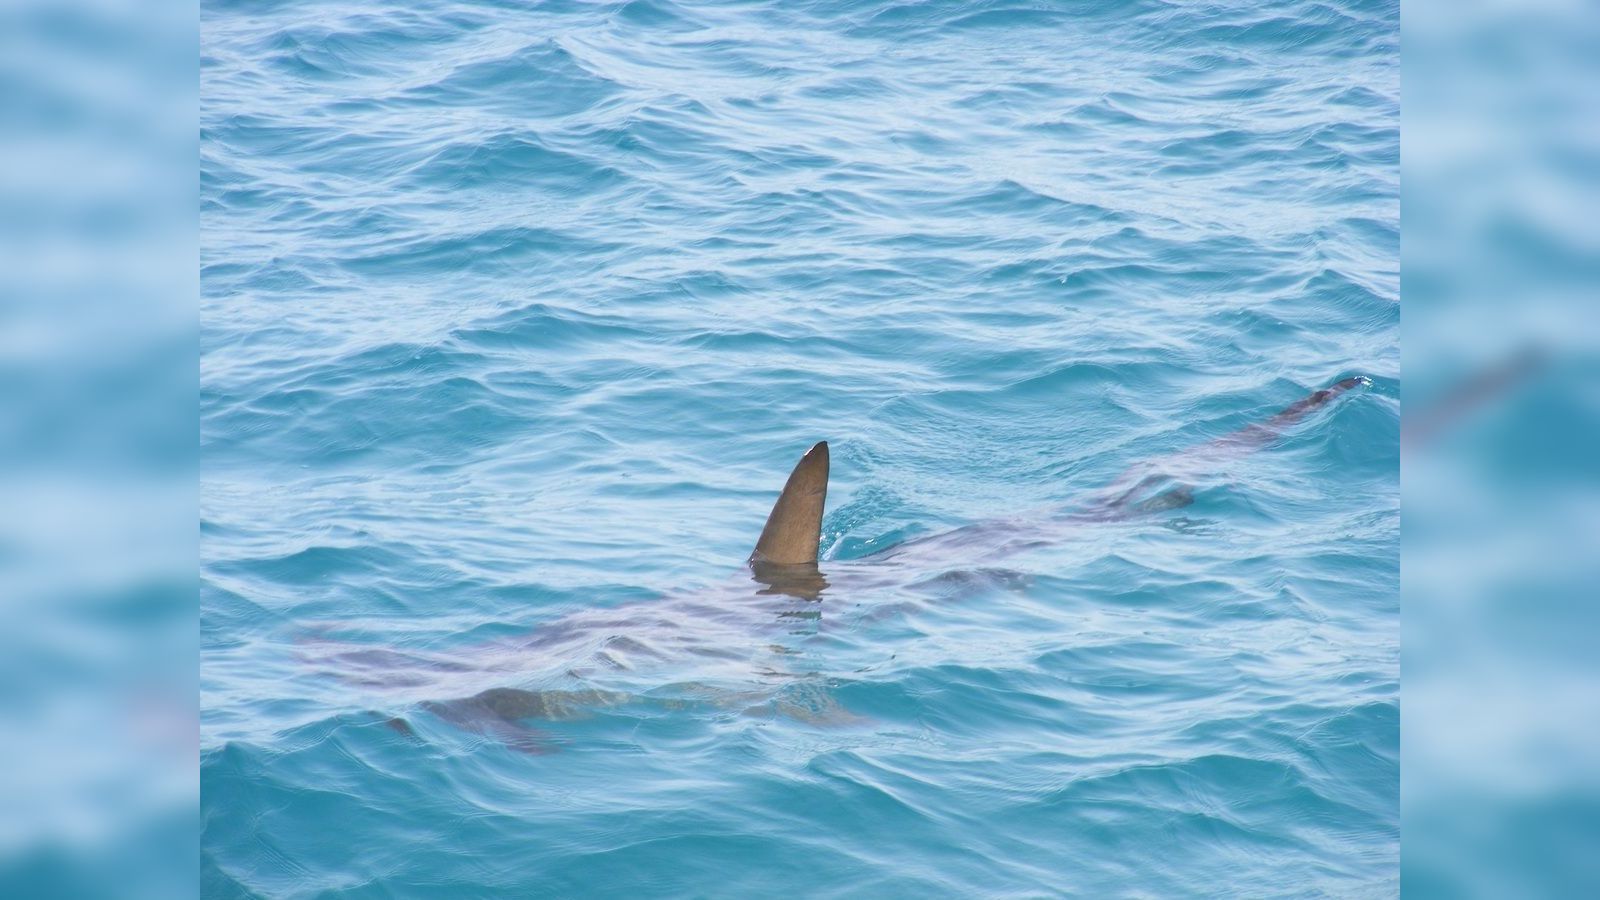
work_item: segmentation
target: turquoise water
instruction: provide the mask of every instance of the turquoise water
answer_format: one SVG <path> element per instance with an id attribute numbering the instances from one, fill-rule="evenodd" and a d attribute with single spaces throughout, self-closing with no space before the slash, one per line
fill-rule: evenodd
<path id="1" fill-rule="evenodd" d="M 202 882 L 204 896 L 1384 896 L 1399 886 L 1398 7 L 1395 3 L 732 3 L 290 3 L 203 3 L 201 52 Z M 741 567 L 795 458 L 820 438 L 833 448 L 820 599 L 764 590 Z M 1249 449 L 1212 443 L 1350 375 L 1367 380 Z M 1137 515 L 1071 515 L 1110 483 L 1151 475 L 1150 505 Z M 1007 524 L 919 542 L 944 530 L 998 519 Z"/>

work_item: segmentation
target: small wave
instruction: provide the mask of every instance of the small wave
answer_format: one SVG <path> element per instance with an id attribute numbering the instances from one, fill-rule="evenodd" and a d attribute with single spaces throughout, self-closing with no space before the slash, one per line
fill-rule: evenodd
<path id="1" fill-rule="evenodd" d="M 502 56 L 463 63 L 436 81 L 409 89 L 397 98 L 412 106 L 476 107 L 517 115 L 546 119 L 589 111 L 619 94 L 619 85 L 586 69 L 574 55 L 552 40 L 534 42 Z"/>

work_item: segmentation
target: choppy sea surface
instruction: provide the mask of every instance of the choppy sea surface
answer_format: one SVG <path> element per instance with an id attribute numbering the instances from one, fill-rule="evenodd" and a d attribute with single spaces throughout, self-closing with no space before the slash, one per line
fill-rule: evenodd
<path id="1" fill-rule="evenodd" d="M 1397 2 L 734 2 L 204 2 L 201 45 L 202 892 L 205 897 L 760 896 L 1388 896 L 1399 890 L 1399 16 Z M 763 590 L 741 566 L 799 453 L 822 438 L 833 448 L 820 598 Z M 1367 380 L 1245 453 L 1192 452 L 1350 375 Z M 1149 476 L 1153 500 L 1137 516 L 1051 518 L 1123 477 Z M 1014 540 L 942 540 L 929 552 L 885 559 L 883 547 L 994 519 L 1017 523 Z"/>

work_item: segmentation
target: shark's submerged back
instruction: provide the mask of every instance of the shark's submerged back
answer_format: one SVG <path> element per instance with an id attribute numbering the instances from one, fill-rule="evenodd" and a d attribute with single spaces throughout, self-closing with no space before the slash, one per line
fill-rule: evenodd
<path id="1" fill-rule="evenodd" d="M 1290 404 L 1272 416 L 1167 459 L 1148 462 L 1132 468 L 1101 491 L 1073 507 L 1044 509 L 1033 515 L 978 523 L 889 546 L 857 562 L 890 561 L 921 550 L 974 566 L 1018 550 L 1048 542 L 1051 536 L 1041 524 L 1108 522 L 1181 508 L 1194 502 L 1193 490 L 1183 479 L 1263 447 L 1346 392 L 1370 383 L 1364 376 L 1350 376 Z M 782 592 L 813 599 L 827 580 L 816 574 L 829 471 L 829 445 L 823 440 L 806 452 L 794 467 L 770 514 L 748 562 L 758 581 L 768 585 L 770 592 Z"/>

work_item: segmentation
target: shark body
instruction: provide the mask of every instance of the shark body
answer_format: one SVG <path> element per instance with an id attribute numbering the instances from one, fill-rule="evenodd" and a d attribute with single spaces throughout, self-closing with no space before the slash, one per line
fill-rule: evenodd
<path id="1" fill-rule="evenodd" d="M 530 723 L 585 716 L 599 709 L 645 703 L 658 710 L 691 706 L 773 712 L 814 721 L 853 721 L 853 717 L 820 693 L 807 690 L 768 662 L 756 663 L 757 679 L 787 685 L 783 692 L 757 685 L 747 690 L 713 686 L 731 681 L 750 683 L 752 626 L 775 626 L 777 635 L 807 621 L 820 621 L 822 600 L 901 586 L 937 567 L 947 572 L 952 562 L 989 566 L 1004 557 L 1057 542 L 1064 530 L 1176 510 L 1195 502 L 1191 481 L 1265 445 L 1345 392 L 1371 382 L 1357 375 L 1312 393 L 1269 418 L 1179 454 L 1136 467 L 1083 501 L 907 540 L 858 559 L 818 562 L 830 464 L 829 444 L 818 441 L 796 462 L 741 573 L 720 586 L 640 604 L 576 612 L 521 638 L 477 648 L 469 655 L 348 648 L 322 657 L 345 681 L 414 697 L 417 690 L 458 700 L 421 700 L 419 707 L 450 724 L 530 752 L 545 752 L 552 744 Z M 608 688 L 606 675 L 691 658 L 703 680 L 676 683 L 645 693 Z M 561 686 L 535 690 L 502 686 L 508 681 Z M 396 717 L 388 723 L 403 734 L 415 734 L 409 721 Z"/>

